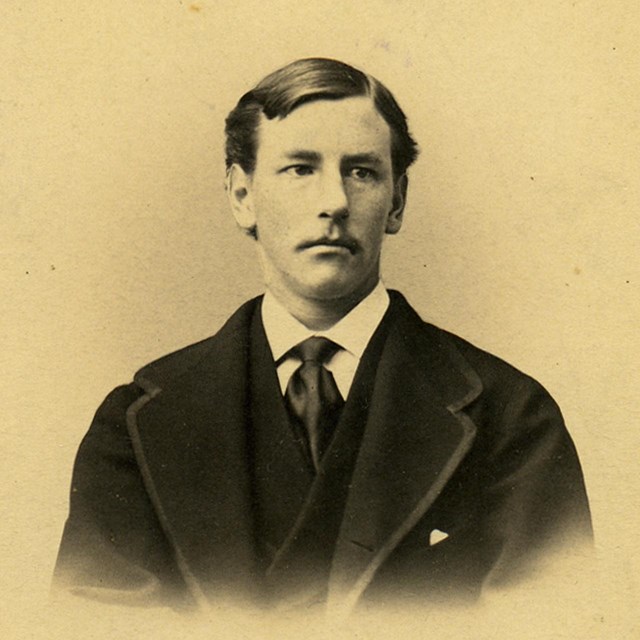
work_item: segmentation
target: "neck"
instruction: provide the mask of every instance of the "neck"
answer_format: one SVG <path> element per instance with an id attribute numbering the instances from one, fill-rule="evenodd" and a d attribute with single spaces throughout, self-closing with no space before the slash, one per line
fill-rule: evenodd
<path id="1" fill-rule="evenodd" d="M 316 331 L 326 330 L 333 326 L 345 316 L 367 296 L 371 293 L 377 284 L 378 278 L 366 288 L 348 296 L 327 299 L 323 298 L 309 298 L 296 295 L 271 283 L 268 288 L 274 296 L 287 310 L 290 314 L 309 329 Z"/>

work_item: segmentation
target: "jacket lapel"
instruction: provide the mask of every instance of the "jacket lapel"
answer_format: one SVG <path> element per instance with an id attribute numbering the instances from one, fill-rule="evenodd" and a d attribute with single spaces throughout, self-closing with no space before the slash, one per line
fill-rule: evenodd
<path id="1" fill-rule="evenodd" d="M 255 583 L 255 554 L 248 451 L 246 442 L 249 326 L 255 307 L 254 300 L 237 311 L 216 336 L 181 353 L 179 359 L 169 356 L 143 369 L 136 377 L 136 382 L 148 392 L 130 408 L 127 416 L 129 431 L 146 487 L 162 526 L 173 547 L 181 571 L 194 597 L 203 605 L 212 594 L 224 592 L 232 597 L 249 597 Z"/>
<path id="2" fill-rule="evenodd" d="M 378 368 L 368 421 L 355 468 L 330 577 L 328 607 L 334 614 L 347 613 L 355 604 L 381 565 L 406 534 L 429 509 L 468 451 L 475 436 L 475 426 L 460 410 L 480 395 L 482 387 L 479 378 L 457 351 L 445 333 L 423 322 L 398 293 L 392 293 L 397 319 L 391 327 Z"/>

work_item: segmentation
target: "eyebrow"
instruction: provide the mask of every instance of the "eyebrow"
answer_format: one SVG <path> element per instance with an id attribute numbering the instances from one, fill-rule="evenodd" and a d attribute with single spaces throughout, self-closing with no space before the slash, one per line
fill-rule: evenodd
<path id="1" fill-rule="evenodd" d="M 345 161 L 351 164 L 367 164 L 377 166 L 383 165 L 383 159 L 376 153 L 362 153 L 349 155 L 345 157 Z"/>
<path id="2" fill-rule="evenodd" d="M 376 152 L 367 152 L 363 153 L 351 154 L 344 157 L 343 162 L 347 164 L 367 164 L 377 166 L 383 165 L 383 160 Z M 283 156 L 289 160 L 315 163 L 321 162 L 321 154 L 317 152 L 308 150 L 298 149 L 285 153 Z"/>
<path id="3" fill-rule="evenodd" d="M 321 157 L 319 153 L 312 151 L 305 150 L 299 149 L 301 150 L 294 150 L 287 153 L 283 156 L 289 160 L 308 162 L 313 163 L 320 163 Z"/>

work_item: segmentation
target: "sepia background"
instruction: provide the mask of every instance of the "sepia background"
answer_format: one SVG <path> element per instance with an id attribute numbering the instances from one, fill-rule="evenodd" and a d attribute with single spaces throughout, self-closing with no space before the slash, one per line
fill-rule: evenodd
<path id="1" fill-rule="evenodd" d="M 0 283 L 1 455 L 0 584 L 2 637 L 94 637 L 125 622 L 133 637 L 145 637 L 150 625 L 127 613 L 91 615 L 94 626 L 84 627 L 82 605 L 70 616 L 59 616 L 44 604 L 67 508 L 71 468 L 77 447 L 103 397 L 151 359 L 212 334 L 239 304 L 262 290 L 251 241 L 238 232 L 227 208 L 223 187 L 223 123 L 238 97 L 268 72 L 300 56 L 336 57 L 371 72 L 391 88 L 406 112 L 422 153 L 411 173 L 406 223 L 400 235 L 387 241 L 383 277 L 388 286 L 401 289 L 424 317 L 495 353 L 541 381 L 560 404 L 582 459 L 592 507 L 601 567 L 592 585 L 575 585 L 585 601 L 549 612 L 525 601 L 504 603 L 505 618 L 561 629 L 548 637 L 640 638 L 638 529 L 640 428 L 640 232 L 639 129 L 640 9 L 633 1 L 422 1 L 310 2 L 198 0 L 153 2 L 42 0 L 28 3 L 6 0 L 0 8 Z M 409 621 L 398 616 L 388 637 L 445 635 L 456 626 L 415 616 Z M 240 617 L 224 633 L 245 633 Z"/>

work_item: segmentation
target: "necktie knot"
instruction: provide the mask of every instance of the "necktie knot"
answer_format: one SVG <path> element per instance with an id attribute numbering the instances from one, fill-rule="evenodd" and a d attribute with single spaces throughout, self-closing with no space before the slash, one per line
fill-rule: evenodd
<path id="1" fill-rule="evenodd" d="M 304 362 L 313 362 L 319 365 L 325 364 L 335 353 L 341 349 L 339 345 L 327 338 L 314 336 L 301 342 L 292 349 L 292 353 L 297 357 Z"/>

